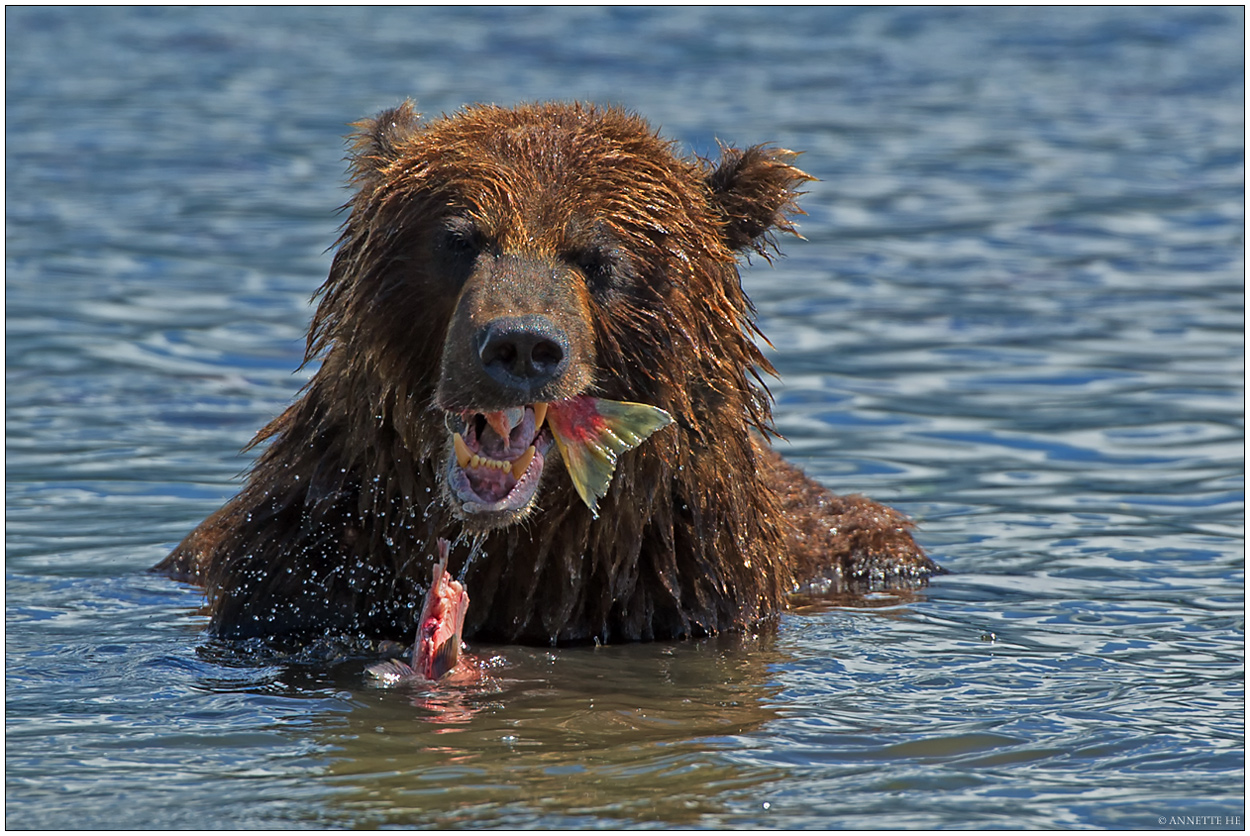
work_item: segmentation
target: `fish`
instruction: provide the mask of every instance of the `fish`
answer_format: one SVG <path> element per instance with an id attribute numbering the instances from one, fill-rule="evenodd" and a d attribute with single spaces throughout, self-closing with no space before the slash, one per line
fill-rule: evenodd
<path id="1" fill-rule="evenodd" d="M 599 501 L 606 495 L 620 456 L 644 443 L 652 434 L 674 422 L 670 414 L 660 407 L 583 395 L 555 401 L 541 402 L 487 412 L 466 411 L 448 416 L 452 447 L 446 470 L 448 493 L 466 515 L 524 513 L 535 500 L 548 452 L 553 444 L 557 447 L 575 490 L 597 520 Z"/>
<path id="2" fill-rule="evenodd" d="M 644 404 L 603 399 L 590 396 L 579 397 L 551 402 L 546 413 L 546 422 L 577 492 L 594 517 L 598 519 L 598 502 L 606 493 L 614 474 L 618 456 L 639 446 L 655 432 L 671 424 L 673 419 L 664 409 Z"/>
<path id="3" fill-rule="evenodd" d="M 413 649 L 411 665 L 395 659 L 370 666 L 367 672 L 388 684 L 409 680 L 436 682 L 457 668 L 461 661 L 463 642 L 462 638 L 464 622 L 469 603 L 469 596 L 463 584 L 453 578 L 447 567 L 450 544 L 447 540 L 439 538 L 438 545 L 439 561 L 434 565 L 431 585 L 425 597 Z"/>

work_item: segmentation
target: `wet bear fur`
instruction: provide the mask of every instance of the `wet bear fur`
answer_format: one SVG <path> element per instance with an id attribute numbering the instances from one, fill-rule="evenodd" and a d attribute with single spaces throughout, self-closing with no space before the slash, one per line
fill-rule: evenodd
<path id="1" fill-rule="evenodd" d="M 450 567 L 471 593 L 465 638 L 535 644 L 656 640 L 747 629 L 779 613 L 797 590 L 861 591 L 917 587 L 936 568 L 912 539 L 905 516 L 860 496 L 834 496 L 770 450 L 770 398 L 759 376 L 774 372 L 753 341 L 752 307 L 742 288 L 736 259 L 775 247 L 773 232 L 791 232 L 798 186 L 810 178 L 791 164 L 793 153 L 765 147 L 723 148 L 718 162 L 682 158 L 639 117 L 620 110 L 579 105 L 476 106 L 424 123 L 409 102 L 356 125 L 350 166 L 355 193 L 307 340 L 307 359 L 322 364 L 296 402 L 256 436 L 265 446 L 240 493 L 181 542 L 156 570 L 206 587 L 213 635 L 300 643 L 329 636 L 411 640 L 440 536 L 456 542 Z M 582 394 L 659 406 L 675 421 L 622 457 L 595 519 L 552 450 L 533 507 L 511 518 L 484 522 L 458 508 L 445 483 L 451 447 L 448 415 L 458 410 L 501 409 L 518 400 L 483 375 L 474 330 L 491 316 L 536 313 L 564 329 L 566 369 L 537 393 L 548 401 Z"/>

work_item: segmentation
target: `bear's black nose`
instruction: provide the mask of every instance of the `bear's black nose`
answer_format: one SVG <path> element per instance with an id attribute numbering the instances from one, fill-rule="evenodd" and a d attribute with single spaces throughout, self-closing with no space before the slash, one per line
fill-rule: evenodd
<path id="1" fill-rule="evenodd" d="M 497 383 L 522 395 L 527 395 L 558 379 L 568 366 L 569 342 L 567 335 L 544 315 L 526 315 L 496 319 L 479 329 L 477 336 L 478 352 L 484 368 Z"/>

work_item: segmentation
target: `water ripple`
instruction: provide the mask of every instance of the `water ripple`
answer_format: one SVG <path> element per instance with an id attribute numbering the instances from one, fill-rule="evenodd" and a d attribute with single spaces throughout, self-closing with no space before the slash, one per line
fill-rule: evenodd
<path id="1" fill-rule="evenodd" d="M 1148 828 L 1187 815 L 1244 828 L 1244 10 L 1223 8 L 685 8 L 453 9 L 26 8 L 6 10 L 6 826 L 20 828 L 494 827 L 499 828 Z M 250 457 L 237 452 L 307 382 L 302 339 L 337 230 L 345 123 L 411 96 L 434 115 L 470 102 L 582 97 L 635 107 L 682 146 L 715 157 L 718 140 L 798 148 L 811 174 L 799 240 L 782 241 L 787 257 L 743 273 L 782 380 L 772 384 L 784 452 L 828 486 L 893 502 L 919 520 L 921 541 L 948 570 L 922 596 L 874 596 L 852 607 L 814 601 L 757 636 L 603 649 L 474 648 L 491 671 L 486 686 L 433 692 L 371 686 L 362 649 L 332 643 L 289 659 L 207 640 L 200 592 L 142 572 L 234 491 Z"/>

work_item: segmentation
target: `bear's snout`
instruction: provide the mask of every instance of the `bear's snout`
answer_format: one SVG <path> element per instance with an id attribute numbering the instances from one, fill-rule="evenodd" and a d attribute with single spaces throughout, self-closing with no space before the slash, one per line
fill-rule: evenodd
<path id="1" fill-rule="evenodd" d="M 515 392 L 521 400 L 531 400 L 534 393 L 559 379 L 569 367 L 570 342 L 567 334 L 546 316 L 533 314 L 522 316 L 497 318 L 479 329 L 476 340 L 479 360 L 488 376 L 504 389 Z"/>
<path id="2" fill-rule="evenodd" d="M 583 393 L 593 381 L 594 339 L 588 299 L 579 274 L 550 258 L 505 254 L 481 263 L 467 280 L 450 321 L 444 343 L 440 377 L 436 394 L 436 406 L 447 412 L 477 411 L 482 413 L 574 397 Z"/>

